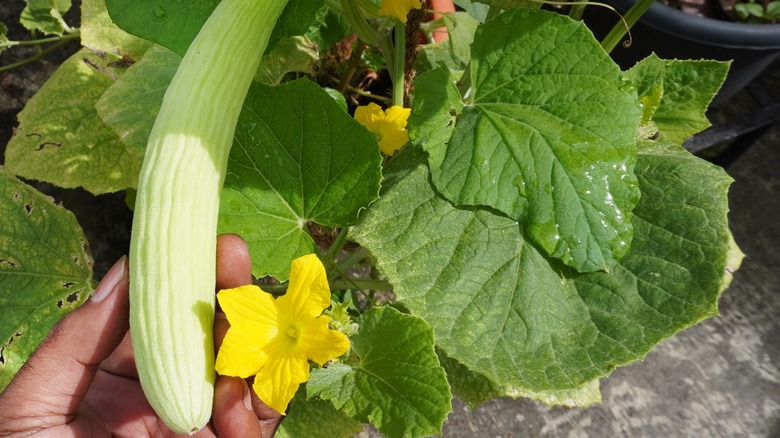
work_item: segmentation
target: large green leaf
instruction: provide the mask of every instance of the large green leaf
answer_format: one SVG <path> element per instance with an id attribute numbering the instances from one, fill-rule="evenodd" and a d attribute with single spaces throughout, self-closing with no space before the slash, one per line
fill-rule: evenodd
<path id="1" fill-rule="evenodd" d="M 67 24 L 63 21 L 63 16 L 71 7 L 71 0 L 26 0 L 27 5 L 22 12 L 20 16 L 20 23 L 26 28 L 31 31 L 39 31 L 45 34 L 49 34 L 62 35 L 65 31 Z"/>
<path id="2" fill-rule="evenodd" d="M 117 25 L 129 33 L 162 45 L 183 56 L 197 33 L 221 0 L 105 0 L 110 16 Z M 274 47 L 282 37 L 303 35 L 315 19 L 316 12 L 323 6 L 322 0 L 289 0 L 272 33 L 268 48 Z"/>
<path id="3" fill-rule="evenodd" d="M 312 221 L 323 225 L 337 227 L 349 225 L 356 221 L 358 213 L 377 198 L 381 174 L 379 150 L 375 136 L 347 115 L 330 96 L 317 85 L 305 79 L 300 79 L 275 88 L 256 83 L 251 87 L 238 123 L 220 207 L 219 231 L 239 233 L 248 242 L 253 262 L 253 273 L 258 276 L 269 274 L 285 280 L 289 272 L 289 259 L 314 251 L 314 243 L 307 231 L 307 222 Z"/>
<path id="4" fill-rule="evenodd" d="M 360 328 L 357 334 L 351 338 L 352 354 L 358 355 L 359 363 L 354 366 L 343 364 L 334 364 L 325 369 L 313 370 L 307 386 L 307 394 L 331 401 L 337 408 L 358 420 L 376 425 L 381 432 L 391 437 L 424 436 L 441 433 L 441 426 L 451 408 L 451 395 L 448 383 L 433 347 L 433 330 L 424 320 L 403 314 L 388 306 L 368 310 L 357 320 Z"/>
<path id="5" fill-rule="evenodd" d="M 306 399 L 305 389 L 300 389 L 291 402 L 287 413 L 274 436 L 280 438 L 316 437 L 329 438 L 346 438 L 353 437 L 364 429 L 362 424 L 336 409 L 331 403 L 318 399 Z"/>
<path id="6" fill-rule="evenodd" d="M 528 224 L 527 233 L 547 253 L 580 271 L 609 270 L 628 249 L 632 233 L 630 219 L 639 194 L 632 170 L 636 155 L 634 139 L 641 113 L 631 84 L 604 52 L 584 25 L 557 14 L 534 10 L 510 10 L 478 29 L 472 47 L 469 95 L 449 138 L 418 142 L 430 153 L 429 162 L 434 183 L 441 193 L 457 205 L 489 206 Z M 442 106 L 435 98 L 447 84 L 441 83 L 438 91 L 432 83 L 427 87 L 415 87 L 413 113 L 431 114 L 430 105 Z M 410 123 L 428 123 L 417 115 Z M 419 131 L 418 137 L 429 137 Z"/>
<path id="7" fill-rule="evenodd" d="M 419 46 L 418 62 L 419 66 L 418 72 L 442 66 L 448 68 L 451 73 L 464 71 L 469 63 L 470 57 L 470 47 L 479 22 L 465 12 L 456 12 L 451 14 L 445 14 L 442 19 L 447 29 L 448 37 L 445 41 L 423 45 Z"/>
<path id="8" fill-rule="evenodd" d="M 165 93 L 181 61 L 181 56 L 166 48 L 158 45 L 153 45 L 139 61 L 130 66 L 125 74 L 118 78 L 116 82 L 105 91 L 95 105 L 97 111 L 103 121 L 113 128 L 124 144 L 136 155 L 142 159 L 148 138 L 161 105 Z M 311 48 L 305 38 L 292 37 L 284 40 L 273 50 L 263 57 L 256 79 L 267 84 L 277 84 L 288 72 L 309 69 L 317 52 Z"/>
<path id="9" fill-rule="evenodd" d="M 106 7 L 113 22 L 129 33 L 164 46 L 183 56 L 195 36 L 216 7 L 220 0 L 180 0 L 176 1 L 164 0 L 105 0 Z"/>
<path id="10" fill-rule="evenodd" d="M 19 115 L 19 126 L 6 149 L 5 164 L 8 171 L 25 178 L 46 181 L 65 188 L 83 187 L 94 194 L 118 191 L 135 186 L 140 168 L 140 160 L 120 140 L 116 133 L 100 119 L 94 107 L 95 102 L 123 70 L 123 66 L 117 66 L 87 49 L 82 49 L 63 63 L 60 67 L 28 103 Z"/>
<path id="11" fill-rule="evenodd" d="M 63 316 L 80 305 L 92 292 L 92 261 L 86 240 L 73 214 L 52 202 L 49 198 L 11 176 L 0 167 L 0 236 L 0 392 L 4 388 L 57 321 Z"/>
<path id="12" fill-rule="evenodd" d="M 164 95 L 181 61 L 181 56 L 161 46 L 155 45 L 146 52 L 141 60 L 133 65 L 111 86 L 103 93 L 95 105 L 98 114 L 105 123 L 113 128 L 122 141 L 141 164 L 149 136 L 162 103 Z"/>
<path id="13" fill-rule="evenodd" d="M 726 221 L 728 176 L 720 169 L 681 151 L 678 145 L 675 152 L 648 150 L 640 156 L 636 169 L 643 195 L 634 215 L 635 236 L 631 251 L 609 272 L 580 274 L 541 253 L 526 235 L 522 224 L 488 209 L 453 206 L 434 191 L 424 159 L 417 151 L 401 154 L 389 163 L 381 198 L 363 216 L 351 236 L 375 256 L 379 268 L 394 286 L 395 295 L 410 311 L 433 325 L 438 346 L 449 356 L 500 385 L 533 392 L 576 388 L 611 372 L 615 367 L 641 358 L 659 342 L 686 327 L 717 313 L 717 300 L 727 278 L 732 244 Z"/>
<path id="14" fill-rule="evenodd" d="M 691 136 L 711 126 L 704 113 L 725 79 L 729 66 L 728 62 L 708 60 L 663 60 L 652 54 L 627 72 L 636 86 L 643 108 L 643 124 L 653 124 L 659 135 L 674 143 L 681 143 Z"/>
<path id="15" fill-rule="evenodd" d="M 561 390 L 539 391 L 538 392 L 515 388 L 511 386 L 496 384 L 486 377 L 469 369 L 457 361 L 440 353 L 440 360 L 447 374 L 447 378 L 454 394 L 474 409 L 483 403 L 498 397 L 525 398 L 530 398 L 538 400 L 550 406 L 585 407 L 601 402 L 600 384 L 598 380 L 591 381 L 578 388 Z"/>
<path id="16" fill-rule="evenodd" d="M 105 4 L 105 0 L 81 0 L 81 44 L 95 51 L 100 51 L 126 61 L 136 61 L 141 58 L 147 49 L 152 46 L 151 42 L 129 34 L 116 26 L 109 17 Z"/>
<path id="17" fill-rule="evenodd" d="M 315 74 L 315 67 L 319 61 L 319 56 L 316 45 L 306 37 L 300 36 L 283 38 L 276 47 L 264 56 L 256 74 L 255 80 L 268 85 L 278 85 L 282 83 L 286 76 L 290 73 L 303 73 L 311 76 Z"/>

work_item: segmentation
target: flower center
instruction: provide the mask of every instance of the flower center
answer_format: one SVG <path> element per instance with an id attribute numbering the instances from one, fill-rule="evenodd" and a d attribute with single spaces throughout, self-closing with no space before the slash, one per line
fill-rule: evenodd
<path id="1" fill-rule="evenodd" d="M 290 326 L 286 331 L 286 333 L 289 337 L 293 339 L 297 339 L 299 335 L 299 333 L 298 329 L 294 326 Z"/>

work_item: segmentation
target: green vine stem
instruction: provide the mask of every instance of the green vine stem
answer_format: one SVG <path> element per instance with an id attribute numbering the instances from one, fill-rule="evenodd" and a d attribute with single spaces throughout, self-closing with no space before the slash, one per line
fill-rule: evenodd
<path id="1" fill-rule="evenodd" d="M 331 284 L 331 288 L 335 290 L 351 289 L 366 290 L 392 290 L 392 287 L 386 280 L 348 278 L 349 279 L 340 278 L 335 280 Z"/>
<path id="2" fill-rule="evenodd" d="M 602 41 L 601 45 L 607 53 L 611 52 L 623 38 L 626 33 L 630 31 L 630 29 L 649 8 L 653 4 L 655 0 L 638 0 L 626 13 L 622 18 L 622 21 L 616 24 Z M 628 46 L 624 42 L 624 46 Z"/>
<path id="3" fill-rule="evenodd" d="M 338 235 L 325 255 L 326 259 L 329 261 L 335 261 L 347 241 L 348 229 L 349 228 L 345 227 L 340 230 Z"/>
<path id="4" fill-rule="evenodd" d="M 581 20 L 585 9 L 587 5 L 587 2 L 576 2 L 572 4 L 572 5 L 568 15 L 572 19 L 577 21 Z"/>
<path id="5" fill-rule="evenodd" d="M 72 40 L 78 39 L 81 35 L 77 32 L 65 35 L 54 39 L 47 38 L 46 40 L 58 41 L 58 42 L 40 51 L 34 55 L 17 62 L 3 66 L 0 66 L 0 73 L 12 70 L 32 63 L 42 59 L 49 54 L 59 49 L 63 46 L 67 44 Z M 14 46 L 19 45 L 32 45 L 37 43 L 31 41 L 29 42 L 17 42 L 20 44 L 13 44 Z M 39 43 L 44 40 L 35 40 Z"/>
<path id="6" fill-rule="evenodd" d="M 362 55 L 367 45 L 362 40 L 358 39 L 355 47 L 352 52 L 350 60 L 346 70 L 340 79 L 337 90 L 341 93 L 344 94 L 349 86 L 352 79 L 360 64 Z"/>
<path id="7" fill-rule="evenodd" d="M 370 25 L 366 20 L 358 5 L 352 0 L 341 0 L 340 3 L 343 14 L 350 26 L 362 41 L 369 45 L 377 44 L 382 37 L 382 33 Z"/>
<path id="8" fill-rule="evenodd" d="M 394 34 L 395 38 L 394 45 L 394 61 L 391 72 L 392 87 L 392 97 L 393 105 L 404 107 L 405 62 L 406 54 L 406 31 L 405 24 L 398 21 L 394 26 Z"/>

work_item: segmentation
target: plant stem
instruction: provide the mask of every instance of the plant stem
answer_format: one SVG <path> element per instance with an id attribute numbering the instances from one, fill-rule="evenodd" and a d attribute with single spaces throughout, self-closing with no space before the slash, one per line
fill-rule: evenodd
<path id="1" fill-rule="evenodd" d="M 351 267 L 366 258 L 366 253 L 365 249 L 361 247 L 357 249 L 349 255 L 343 260 L 337 264 L 337 269 L 341 270 L 345 270 Z"/>
<path id="2" fill-rule="evenodd" d="M 376 43 L 382 38 L 382 33 L 377 30 L 368 23 L 359 7 L 353 0 L 340 0 L 343 14 L 350 26 L 357 35 L 362 40 L 367 44 L 371 45 Z"/>
<path id="3" fill-rule="evenodd" d="M 331 284 L 331 288 L 337 290 L 357 288 L 359 290 L 391 290 L 392 286 L 385 280 L 364 279 L 348 278 L 341 278 L 333 281 Z"/>
<path id="4" fill-rule="evenodd" d="M 392 67 L 391 76 L 393 86 L 392 99 L 393 105 L 404 106 L 404 88 L 405 68 L 406 46 L 406 33 L 405 24 L 398 21 L 394 27 L 394 34 L 395 38 L 394 45 L 394 62 Z"/>
<path id="5" fill-rule="evenodd" d="M 358 39 L 356 42 L 356 46 L 352 53 L 347 69 L 339 82 L 338 89 L 340 93 L 344 94 L 348 87 L 361 61 L 362 54 L 366 47 L 366 44 L 362 40 Z"/>
<path id="6" fill-rule="evenodd" d="M 571 8 L 568 14 L 571 19 L 580 21 L 587 5 L 587 2 L 577 2 L 572 4 Z"/>
<path id="7" fill-rule="evenodd" d="M 623 38 L 626 33 L 630 31 L 630 29 L 649 8 L 653 4 L 655 0 L 638 0 L 621 18 L 621 22 L 616 24 L 603 40 L 602 39 L 601 45 L 607 53 L 611 52 Z"/>
<path id="8" fill-rule="evenodd" d="M 17 46 L 32 45 L 38 45 L 56 42 L 65 41 L 76 39 L 80 37 L 80 31 L 76 31 L 60 36 L 32 40 L 18 41 L 8 41 L 4 43 L 0 43 L 0 48 Z"/>
<path id="9" fill-rule="evenodd" d="M 72 38 L 64 39 L 54 45 L 50 46 L 34 55 L 30 57 L 17 62 L 0 67 L 0 73 L 12 70 L 40 60 L 50 53 L 57 50 L 69 42 Z"/>
<path id="10" fill-rule="evenodd" d="M 327 260 L 335 261 L 347 241 L 348 227 L 342 228 L 326 254 L 325 256 Z"/>
<path id="11" fill-rule="evenodd" d="M 392 104 L 392 99 L 387 97 L 374 94 L 360 89 L 352 86 L 347 86 L 346 91 L 357 94 L 361 96 L 376 100 L 382 102 L 386 104 Z M 330 75 L 330 79 L 335 82 L 339 82 L 339 78 Z"/>

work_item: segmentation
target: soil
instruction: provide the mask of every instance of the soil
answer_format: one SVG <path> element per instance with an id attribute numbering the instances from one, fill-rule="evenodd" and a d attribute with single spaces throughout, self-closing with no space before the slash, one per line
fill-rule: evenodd
<path id="1" fill-rule="evenodd" d="M 131 213 L 124 200 L 125 194 L 121 192 L 115 194 L 95 196 L 81 189 L 61 189 L 50 184 L 33 181 L 26 181 L 39 190 L 53 198 L 75 214 L 87 237 L 95 264 L 94 268 L 95 278 L 101 278 L 119 257 L 127 253 L 129 246 L 129 233 L 131 222 Z M 48 54 L 43 59 L 0 74 L 0 165 L 2 164 L 6 146 L 18 124 L 17 115 L 27 102 L 54 72 L 60 64 L 80 48 L 79 43 L 74 41 Z M 18 18 L 26 3 L 21 1 L 0 2 L 0 21 L 8 27 L 8 39 L 16 41 L 30 39 L 30 33 L 19 24 Z M 38 49 L 34 46 L 18 46 L 7 49 L 0 54 L 0 66 L 7 66 L 36 55 Z M 65 16 L 65 21 L 72 26 L 79 26 L 80 1 L 74 0 L 71 8 Z"/>

